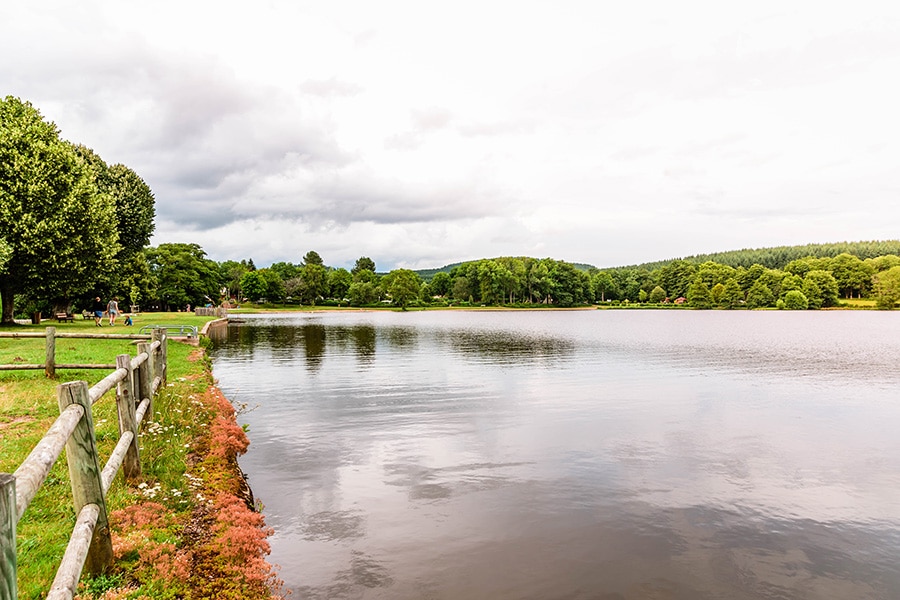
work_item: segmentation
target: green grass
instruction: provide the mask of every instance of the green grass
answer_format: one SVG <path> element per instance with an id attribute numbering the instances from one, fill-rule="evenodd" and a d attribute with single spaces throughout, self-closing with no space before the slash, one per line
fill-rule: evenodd
<path id="1" fill-rule="evenodd" d="M 187 360 L 196 347 L 171 341 L 168 347 L 169 363 L 168 386 L 154 402 L 154 413 L 146 418 L 140 439 L 143 474 L 140 481 L 125 485 L 120 471 L 109 490 L 106 504 L 111 512 L 152 496 L 173 514 L 188 515 L 193 504 L 190 486 L 184 475 L 187 454 L 196 428 L 205 419 L 191 399 L 209 384 L 204 362 Z M 65 549 L 75 519 L 64 451 L 17 526 L 19 599 L 43 598 L 48 590 Z M 42 370 L 0 371 L 0 472 L 12 473 L 25 459 L 59 414 L 56 398 L 56 386 L 64 381 L 85 380 L 91 386 L 110 373 L 107 369 L 58 370 L 56 380 L 46 378 Z M 94 340 L 57 338 L 57 363 L 113 364 L 118 353 L 136 354 L 136 346 L 129 340 Z M 101 464 L 105 463 L 118 438 L 115 393 L 111 390 L 92 407 Z M 4 339 L 0 340 L 0 365 L 15 362 L 44 363 L 45 339 Z M 140 324 L 185 324 L 201 326 L 211 317 L 197 317 L 190 313 L 145 313 L 133 328 L 104 327 L 102 333 L 136 332 Z M 59 331 L 100 332 L 92 320 L 82 322 L 80 318 L 74 323 L 52 324 Z M 4 327 L 0 330 L 41 331 L 48 325 L 44 324 Z M 176 518 L 168 535 L 175 539 L 180 535 L 178 522 Z"/>

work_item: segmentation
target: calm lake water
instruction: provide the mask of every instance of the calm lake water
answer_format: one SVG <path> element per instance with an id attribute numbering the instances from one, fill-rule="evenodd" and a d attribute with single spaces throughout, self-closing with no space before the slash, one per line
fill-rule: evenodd
<path id="1" fill-rule="evenodd" d="M 223 391 L 237 405 L 247 405 L 238 420 L 249 425 L 251 448 L 240 461 L 274 531 L 271 560 L 281 566 L 280 575 L 296 599 L 600 600 L 627 599 L 897 599 L 900 589 L 900 315 L 878 312 L 593 311 L 561 312 L 361 312 L 247 316 L 245 324 L 233 324 L 214 341 L 214 372 Z"/>

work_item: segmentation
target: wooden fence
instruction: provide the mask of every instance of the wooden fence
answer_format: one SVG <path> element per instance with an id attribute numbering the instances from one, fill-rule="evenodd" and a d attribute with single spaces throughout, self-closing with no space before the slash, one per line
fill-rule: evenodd
<path id="1" fill-rule="evenodd" d="M 221 318 L 227 317 L 227 308 L 221 306 L 216 307 L 195 307 L 194 314 L 198 316 L 211 316 Z"/>
<path id="2" fill-rule="evenodd" d="M 153 397 L 166 383 L 167 361 L 167 337 L 164 330 L 153 331 L 152 340 L 139 343 L 137 357 L 124 354 L 117 356 L 115 370 L 91 388 L 83 381 L 73 381 L 56 386 L 60 415 L 29 455 L 13 474 L 0 474 L 0 600 L 17 600 L 16 526 L 65 447 L 73 496 L 74 508 L 77 519 L 68 545 L 47 598 L 51 600 L 72 600 L 83 569 L 91 573 L 100 573 L 112 564 L 113 555 L 105 501 L 108 489 L 119 469 L 123 468 L 125 480 L 133 480 L 141 474 L 138 433 L 145 415 L 152 414 Z M 105 466 L 100 470 L 91 407 L 113 387 L 116 391 L 120 438 Z"/>
<path id="3" fill-rule="evenodd" d="M 0 370 L 26 370 L 43 369 L 48 377 L 55 377 L 56 369 L 115 369 L 118 365 L 110 364 L 56 364 L 56 339 L 61 338 L 149 340 L 151 336 L 147 334 L 104 334 L 74 333 L 57 333 L 56 327 L 47 327 L 44 332 L 0 332 L 0 338 L 46 338 L 46 349 L 45 364 L 29 364 L 23 363 L 0 365 Z"/>

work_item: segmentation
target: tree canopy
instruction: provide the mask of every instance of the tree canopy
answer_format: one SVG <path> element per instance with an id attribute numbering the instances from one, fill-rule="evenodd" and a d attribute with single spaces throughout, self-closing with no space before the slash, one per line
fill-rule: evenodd
<path id="1" fill-rule="evenodd" d="M 73 297 L 93 288 L 98 278 L 113 264 L 120 248 L 114 208 L 110 196 L 99 189 L 90 165 L 76 152 L 73 146 L 60 138 L 55 124 L 44 120 L 40 112 L 29 103 L 8 95 L 0 104 L 0 229 L 9 248 L 9 257 L 0 274 L 0 295 L 2 299 L 2 322 L 13 322 L 15 293 L 51 300 L 58 307 L 66 307 Z"/>

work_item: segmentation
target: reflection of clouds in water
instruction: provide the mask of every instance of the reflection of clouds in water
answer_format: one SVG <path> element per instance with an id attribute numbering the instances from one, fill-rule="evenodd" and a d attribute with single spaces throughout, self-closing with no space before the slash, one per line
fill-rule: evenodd
<path id="1" fill-rule="evenodd" d="M 316 513 L 303 515 L 300 525 L 302 539 L 313 541 L 331 541 L 364 536 L 364 518 L 360 512 L 348 511 L 324 511 Z"/>
<path id="2" fill-rule="evenodd" d="M 298 596 L 306 600 L 335 600 L 360 597 L 360 588 L 369 589 L 391 587 L 393 579 L 388 569 L 377 560 L 360 551 L 352 550 L 349 563 L 349 567 L 336 573 L 333 582 L 325 586 L 316 587 L 302 586 L 295 588 Z"/>
<path id="3" fill-rule="evenodd" d="M 440 500 L 463 494 L 492 490 L 504 486 L 517 484 L 519 476 L 519 469 L 527 463 L 479 463 L 455 465 L 443 467 L 429 467 L 415 462 L 388 463 L 384 467 L 385 483 L 389 485 L 408 488 L 410 500 Z"/>

